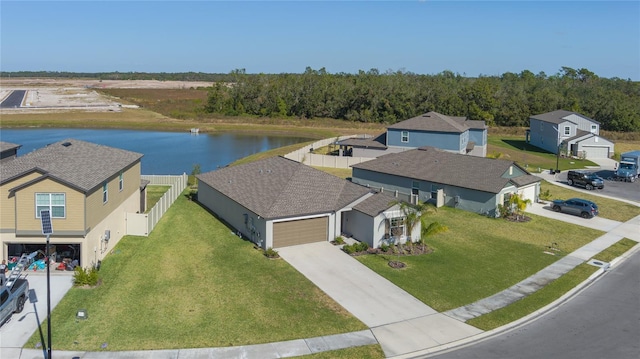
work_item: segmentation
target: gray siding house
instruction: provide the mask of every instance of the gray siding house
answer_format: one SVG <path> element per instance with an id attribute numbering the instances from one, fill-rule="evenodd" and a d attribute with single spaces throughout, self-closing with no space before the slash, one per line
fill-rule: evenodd
<path id="1" fill-rule="evenodd" d="M 484 121 L 478 121 L 468 120 L 464 117 L 447 116 L 432 111 L 389 126 L 386 132 L 374 138 L 366 139 L 350 139 L 338 142 L 343 149 L 344 154 L 356 157 L 376 157 L 390 153 L 396 153 L 425 146 L 435 147 L 450 152 L 485 157 L 487 149 L 487 128 Z"/>
<path id="2" fill-rule="evenodd" d="M 585 116 L 574 112 L 562 110 L 558 110 L 529 117 L 530 127 L 527 133 L 527 141 L 532 145 L 558 155 L 559 150 L 562 154 L 588 158 L 608 158 L 612 156 L 614 152 L 614 143 L 604 138 L 599 136 L 600 124 L 596 121 Z"/>
<path id="3" fill-rule="evenodd" d="M 237 233 L 251 240 L 263 249 L 332 240 L 343 232 L 342 214 L 352 210 L 354 206 L 374 193 L 369 189 L 283 157 L 273 157 L 251 163 L 224 168 L 198 175 L 199 182 L 198 201 L 211 210 Z"/>
<path id="4" fill-rule="evenodd" d="M 384 192 L 409 194 L 413 203 L 417 200 L 434 203 L 439 207 L 444 205 L 491 216 L 497 215 L 498 204 L 504 204 L 511 194 L 517 193 L 526 199 L 536 202 L 540 191 L 540 179 L 532 175 L 512 161 L 485 158 L 456 154 L 431 147 L 423 147 L 418 149 L 382 156 L 375 159 L 352 166 L 353 170 L 352 181 Z"/>
<path id="5" fill-rule="evenodd" d="M 17 153 L 18 149 L 22 147 L 22 145 L 15 144 L 7 142 L 1 141 L 0 142 L 0 162 L 11 159 L 17 157 Z"/>

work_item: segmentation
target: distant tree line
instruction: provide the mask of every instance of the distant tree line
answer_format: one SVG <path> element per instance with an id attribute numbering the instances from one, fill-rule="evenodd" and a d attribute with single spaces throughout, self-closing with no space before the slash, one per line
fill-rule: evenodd
<path id="1" fill-rule="evenodd" d="M 453 116 L 465 116 L 474 120 L 485 120 L 488 125 L 509 126 L 528 126 L 528 118 L 533 115 L 561 109 L 578 112 L 600 122 L 603 129 L 611 131 L 640 131 L 640 83 L 628 80 L 600 78 L 587 69 L 574 70 L 564 66 L 558 74 L 549 76 L 543 73 L 535 74 L 527 70 L 518 73 L 506 73 L 500 76 L 482 76 L 475 78 L 466 77 L 447 71 L 434 75 L 420 75 L 403 71 L 381 73 L 376 69 L 356 74 L 328 74 L 325 69 L 315 70 L 309 68 L 302 74 L 246 74 L 244 70 L 233 70 L 231 83 L 217 83 L 210 89 L 205 111 L 228 115 L 254 115 L 259 116 L 313 118 L 317 117 L 392 124 L 431 111 Z"/>
<path id="2" fill-rule="evenodd" d="M 508 126 L 528 126 L 528 118 L 533 115 L 561 109 L 578 112 L 600 122 L 604 130 L 625 132 L 640 131 L 640 83 L 618 78 L 602 78 L 587 69 L 561 68 L 557 74 L 548 76 L 543 72 L 535 74 L 528 70 L 517 73 L 508 72 L 498 76 L 465 77 L 447 70 L 431 76 L 399 71 L 388 71 L 381 73 L 377 68 L 355 74 L 343 73 L 330 74 L 323 68 L 317 70 L 307 67 L 304 73 L 258 74 L 247 74 L 244 69 L 236 69 L 227 74 L 212 74 L 196 72 L 180 73 L 155 73 L 121 72 L 101 73 L 41 72 L 0 72 L 0 77 L 91 78 L 109 80 L 211 81 L 213 85 L 209 90 L 205 112 L 234 116 L 248 115 L 273 117 L 332 118 L 353 121 L 392 124 L 431 111 L 453 116 L 465 116 L 475 120 L 485 120 L 489 125 Z"/>

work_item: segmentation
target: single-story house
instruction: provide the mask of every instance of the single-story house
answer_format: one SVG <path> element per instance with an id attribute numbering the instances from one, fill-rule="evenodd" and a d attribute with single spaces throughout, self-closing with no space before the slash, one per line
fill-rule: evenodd
<path id="1" fill-rule="evenodd" d="M 373 158 L 390 153 L 395 153 L 426 146 L 435 147 L 450 152 L 485 157 L 487 149 L 487 127 L 484 121 L 469 120 L 465 117 L 448 116 L 432 111 L 397 123 L 387 127 L 387 131 L 373 138 L 352 138 L 338 142 L 343 154 L 355 157 L 368 157 Z"/>
<path id="2" fill-rule="evenodd" d="M 533 202 L 537 201 L 540 191 L 540 178 L 532 175 L 512 161 L 456 154 L 431 147 L 422 147 L 418 149 L 385 155 L 369 161 L 353 165 L 352 181 L 384 192 L 400 193 L 410 197 L 412 202 L 418 201 L 431 202 L 439 207 L 445 205 L 491 216 L 497 215 L 498 206 L 507 203 L 510 194 L 516 193 Z"/>
<path id="3" fill-rule="evenodd" d="M 385 236 L 384 218 L 399 218 L 399 210 L 391 197 L 376 193 L 365 187 L 283 157 L 273 157 L 254 162 L 223 168 L 197 175 L 199 184 L 197 200 L 226 223 L 234 233 L 250 240 L 263 249 L 284 247 L 294 245 L 332 240 L 339 235 L 345 234 L 376 247 Z M 395 237 L 402 237 L 402 233 L 396 230 Z M 376 203 L 372 198 L 382 198 Z"/>
<path id="4" fill-rule="evenodd" d="M 610 158 L 614 153 L 614 143 L 604 138 L 599 135 L 600 123 L 596 121 L 578 113 L 564 110 L 558 110 L 550 112 L 531 116 L 529 119 L 530 125 L 526 135 L 528 143 L 555 154 L 564 154 L 587 158 Z"/>
<path id="5" fill-rule="evenodd" d="M 16 157 L 18 149 L 22 147 L 21 145 L 11 143 L 2 141 L 0 141 L 0 162 L 11 159 Z"/>
<path id="6" fill-rule="evenodd" d="M 53 232 L 50 236 L 52 259 L 60 263 L 63 259 L 77 260 L 83 268 L 98 263 L 126 233 L 125 213 L 134 213 L 141 210 L 141 169 L 140 162 L 143 154 L 72 139 L 67 139 L 36 150 L 22 156 L 16 156 L 3 161 L 0 170 L 0 255 L 2 259 L 10 260 L 23 254 L 38 251 L 45 254 L 46 238 L 42 233 L 41 210 L 49 210 Z"/>

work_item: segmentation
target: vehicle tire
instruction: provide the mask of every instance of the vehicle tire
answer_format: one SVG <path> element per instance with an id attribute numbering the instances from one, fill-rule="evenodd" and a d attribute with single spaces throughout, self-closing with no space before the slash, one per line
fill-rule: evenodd
<path id="1" fill-rule="evenodd" d="M 569 179 L 567 181 L 568 185 L 572 186 L 573 184 L 573 180 Z"/>
<path id="2" fill-rule="evenodd" d="M 552 208 L 552 210 L 556 212 L 560 212 L 561 209 L 560 206 L 556 205 L 555 204 Z"/>
<path id="3" fill-rule="evenodd" d="M 26 299 L 24 295 L 18 298 L 16 308 L 15 313 L 21 313 L 23 310 Z"/>
<path id="4" fill-rule="evenodd" d="M 588 190 L 592 190 L 595 188 L 590 184 L 586 184 L 586 189 Z"/>
<path id="5" fill-rule="evenodd" d="M 582 212 L 581 215 L 581 217 L 586 219 L 590 218 L 590 216 L 588 212 Z"/>

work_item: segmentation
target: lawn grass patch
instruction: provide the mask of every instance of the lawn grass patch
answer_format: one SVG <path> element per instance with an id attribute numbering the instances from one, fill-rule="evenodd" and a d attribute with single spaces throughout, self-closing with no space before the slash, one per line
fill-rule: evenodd
<path id="1" fill-rule="evenodd" d="M 532 313 L 540 309 L 556 300 L 566 293 L 580 284 L 596 271 L 598 268 L 588 264 L 583 263 L 543 288 L 532 294 L 508 306 L 472 319 L 466 322 L 466 323 L 483 330 L 491 330 L 512 322 Z M 608 262 L 618 257 L 630 249 L 638 243 L 625 237 L 606 249 L 594 256 L 593 259 L 597 259 L 603 261 Z"/>
<path id="2" fill-rule="evenodd" d="M 498 154 L 502 155 L 500 158 L 514 161 L 531 172 L 537 172 L 556 168 L 557 163 L 559 170 L 578 169 L 584 168 L 587 166 L 598 166 L 593 161 L 570 158 L 557 158 L 556 154 L 551 153 L 527 143 L 524 136 L 515 136 L 500 135 L 496 136 L 488 136 L 487 143 L 487 156 Z"/>
<path id="3" fill-rule="evenodd" d="M 167 185 L 149 185 L 146 187 L 147 203 L 147 214 L 153 207 L 160 199 L 171 187 Z"/>
<path id="4" fill-rule="evenodd" d="M 635 205 L 609 198 L 576 191 L 568 188 L 554 185 L 544 180 L 541 183 L 541 193 L 547 190 L 551 193 L 552 199 L 568 199 L 576 197 L 586 199 L 594 202 L 598 205 L 599 211 L 599 216 L 605 218 L 621 222 L 625 222 L 639 215 L 640 215 L 640 207 Z"/>
<path id="5" fill-rule="evenodd" d="M 440 312 L 466 305 L 499 292 L 523 280 L 567 254 L 600 236 L 603 232 L 571 224 L 533 215 L 531 222 L 517 223 L 491 218 L 453 208 L 441 207 L 437 213 L 428 217 L 428 222 L 436 221 L 447 226 L 450 230 L 427 239 L 427 244 L 435 250 L 429 255 L 399 257 L 401 261 L 406 263 L 407 267 L 400 270 L 391 268 L 388 264 L 389 260 L 398 259 L 393 255 L 368 255 L 356 257 L 359 261 L 433 308 Z M 555 257 L 544 253 L 553 242 L 560 250 Z"/>
<path id="6" fill-rule="evenodd" d="M 264 343 L 327 335 L 362 330 L 367 328 L 284 261 L 268 259 L 250 243 L 235 236 L 232 231 L 196 202 L 190 201 L 184 196 L 179 197 L 148 237 L 125 236 L 102 262 L 100 273 L 102 284 L 92 289 L 72 288 L 52 312 L 53 340 L 59 350 L 101 351 L 101 345 L 107 342 L 107 350 L 132 350 L 219 347 Z M 88 320 L 77 321 L 75 317 L 77 309 L 87 309 Z M 32 349 L 40 339 L 36 333 L 25 346 Z"/>
<path id="7" fill-rule="evenodd" d="M 307 355 L 296 357 L 294 358 L 309 359 L 349 359 L 353 358 L 366 359 L 380 359 L 385 358 L 385 356 L 380 345 L 369 345 L 363 346 L 342 349 L 340 350 L 328 351 Z"/>

